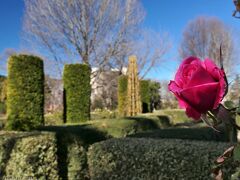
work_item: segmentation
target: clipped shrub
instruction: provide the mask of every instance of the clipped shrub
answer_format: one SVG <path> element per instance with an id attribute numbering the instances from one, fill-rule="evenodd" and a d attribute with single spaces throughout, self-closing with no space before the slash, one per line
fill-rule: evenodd
<path id="1" fill-rule="evenodd" d="M 63 126 L 44 126 L 39 130 L 46 131 L 55 132 L 57 137 L 57 143 L 58 149 L 57 153 L 58 157 L 58 164 L 59 174 L 62 179 L 70 179 L 68 180 L 77 179 L 89 179 L 88 169 L 87 162 L 87 156 L 86 152 L 89 145 L 99 141 L 106 140 L 106 134 L 103 133 L 94 128 L 90 127 L 87 125 L 65 125 Z"/>
<path id="2" fill-rule="evenodd" d="M 64 179 L 89 179 L 88 176 L 87 161 L 86 148 L 83 141 L 80 137 L 75 134 L 67 133 L 66 132 L 62 134 L 57 133 L 58 145 L 58 150 L 59 168 L 59 172 L 60 176 Z"/>
<path id="3" fill-rule="evenodd" d="M 226 148 L 230 146 L 228 143 L 205 142 L 197 141 L 175 140 L 167 139 L 163 140 L 143 139 L 145 138 L 137 139 L 125 138 L 123 139 L 112 139 L 102 142 L 93 144 L 89 149 L 88 154 L 88 160 L 90 176 L 92 180 L 103 179 L 113 180 L 128 179 L 146 179 L 150 180 L 161 179 L 197 179 L 195 180 L 211 179 L 211 170 L 214 160 L 223 153 Z M 235 170 L 230 167 L 223 170 L 224 173 L 229 174 L 229 172 Z"/>
<path id="4" fill-rule="evenodd" d="M 119 116 L 123 116 L 123 117 L 127 115 L 127 93 L 128 77 L 125 75 L 121 75 L 118 79 L 118 114 Z"/>
<path id="5" fill-rule="evenodd" d="M 90 104 L 91 88 L 90 81 L 91 69 L 89 65 L 85 64 L 70 64 L 64 66 L 64 72 L 63 76 L 64 86 L 64 121 L 67 122 L 74 123 L 86 121 L 90 119 Z"/>
<path id="6" fill-rule="evenodd" d="M 158 110 L 162 107 L 162 103 L 161 99 L 160 90 L 161 86 L 159 82 L 155 81 L 149 81 L 150 97 L 150 112 L 153 112 L 153 110 Z"/>
<path id="7" fill-rule="evenodd" d="M 150 97 L 151 99 L 150 94 L 150 81 L 148 80 L 141 80 L 140 83 L 140 94 L 142 105 L 142 113 L 146 113 L 150 112 L 150 104 L 151 100 Z"/>
<path id="8" fill-rule="evenodd" d="M 39 57 L 28 55 L 14 55 L 9 58 L 8 63 L 8 69 L 7 92 L 7 128 L 13 130 L 30 130 L 44 124 L 44 78 L 43 61 Z"/>
<path id="9" fill-rule="evenodd" d="M 7 133 L 1 134 L 0 139 L 0 176 L 4 179 L 59 179 L 58 170 L 58 165 L 56 153 L 57 151 L 55 133 L 43 133 L 35 132 L 33 133 Z"/>

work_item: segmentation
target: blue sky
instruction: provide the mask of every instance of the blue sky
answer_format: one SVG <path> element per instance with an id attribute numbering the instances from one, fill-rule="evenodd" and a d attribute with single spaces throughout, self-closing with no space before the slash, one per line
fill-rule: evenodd
<path id="1" fill-rule="evenodd" d="M 142 0 L 143 5 L 146 10 L 147 15 L 144 24 L 145 27 L 154 29 L 156 31 L 164 31 L 168 32 L 171 38 L 173 46 L 166 57 L 166 61 L 155 71 L 151 71 L 148 76 L 148 77 L 160 80 L 172 78 L 174 74 L 178 64 L 178 56 L 177 51 L 179 43 L 181 40 L 181 36 L 184 28 L 189 21 L 198 16 L 204 15 L 207 16 L 214 16 L 218 18 L 234 29 L 236 32 L 240 31 L 240 19 L 236 19 L 231 16 L 234 9 L 234 4 L 233 6 L 232 0 L 171 0 L 173 1 L 165 0 Z M 1 0 L 0 5 L 0 53 L 4 51 L 7 48 L 11 48 L 19 50 L 21 46 L 21 30 L 23 15 L 23 9 L 24 7 L 23 0 Z"/>

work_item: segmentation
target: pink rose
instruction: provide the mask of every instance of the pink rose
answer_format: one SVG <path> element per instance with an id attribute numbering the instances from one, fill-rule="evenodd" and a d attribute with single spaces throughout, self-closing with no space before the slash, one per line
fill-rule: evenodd
<path id="1" fill-rule="evenodd" d="M 222 100 L 225 94 L 226 88 L 227 87 L 225 79 L 225 74 L 223 70 L 217 67 L 213 61 L 209 59 L 206 59 L 203 61 L 195 57 L 189 57 L 183 61 L 178 70 L 175 76 L 175 80 L 170 82 L 168 86 L 169 90 L 174 93 L 177 98 L 179 102 L 179 106 L 186 109 L 186 114 L 191 117 L 197 120 L 200 118 L 201 114 L 205 113 L 209 110 L 216 109 Z"/>

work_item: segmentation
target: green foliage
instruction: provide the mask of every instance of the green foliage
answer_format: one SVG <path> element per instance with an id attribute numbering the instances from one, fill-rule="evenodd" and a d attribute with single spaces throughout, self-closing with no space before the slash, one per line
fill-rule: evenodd
<path id="1" fill-rule="evenodd" d="M 4 76 L 0 75 L 0 102 L 5 103 L 7 94 L 7 78 Z"/>
<path id="2" fill-rule="evenodd" d="M 39 57 L 28 55 L 16 55 L 9 57 L 8 64 L 8 69 L 7 92 L 7 128 L 14 130 L 30 130 L 35 128 L 44 123 L 44 80 L 43 61 Z"/>
<path id="3" fill-rule="evenodd" d="M 87 153 L 86 153 L 89 145 L 99 141 L 106 140 L 107 137 L 105 133 L 101 132 L 94 128 L 85 124 L 83 125 L 75 125 L 53 126 L 49 126 L 41 127 L 40 131 L 48 131 L 56 133 L 58 150 L 57 153 L 58 158 L 58 162 L 59 174 L 62 179 L 89 179 L 88 176 Z"/>
<path id="4" fill-rule="evenodd" d="M 239 144 L 235 146 L 233 154 L 233 157 L 235 161 L 240 161 L 240 145 Z"/>
<path id="5" fill-rule="evenodd" d="M 1 76 L 0 74 L 0 114 L 6 114 L 6 106 L 7 90 L 7 78 L 5 76 Z"/>
<path id="6" fill-rule="evenodd" d="M 45 114 L 45 125 L 59 125 L 63 124 L 63 115 L 62 111 L 56 111 L 52 113 Z"/>
<path id="7" fill-rule="evenodd" d="M 140 94 L 142 105 L 142 113 L 146 113 L 150 112 L 150 105 L 151 101 L 150 92 L 150 81 L 148 80 L 141 80 L 140 83 Z"/>
<path id="8" fill-rule="evenodd" d="M 233 101 L 227 100 L 229 101 L 225 101 L 224 104 L 224 106 L 229 109 L 235 108 L 236 106 Z"/>
<path id="9" fill-rule="evenodd" d="M 123 117 L 127 115 L 127 93 L 128 77 L 125 75 L 121 75 L 118 80 L 118 114 L 119 116 L 123 116 Z"/>
<path id="10" fill-rule="evenodd" d="M 58 152 L 59 166 L 59 170 L 60 176 L 64 179 L 87 179 L 88 175 L 87 162 L 86 147 L 84 147 L 84 142 L 81 138 L 81 137 L 75 134 L 65 132 L 61 134 L 58 131 L 57 135 L 58 143 Z"/>
<path id="11" fill-rule="evenodd" d="M 70 64 L 64 66 L 64 72 L 63 76 L 64 86 L 64 119 L 66 122 L 75 123 L 86 121 L 90 119 L 90 105 L 91 87 L 90 82 L 91 68 L 86 64 Z"/>
<path id="12" fill-rule="evenodd" d="M 31 178 L 38 179 L 59 179 L 58 173 L 56 152 L 57 150 L 55 136 L 53 133 L 41 133 L 37 132 L 31 133 L 12 133 L 3 132 L 0 137 L 0 176 L 4 179 L 27 179 Z"/>
<path id="13" fill-rule="evenodd" d="M 173 140 L 167 139 L 163 140 L 143 139 L 145 138 L 137 139 L 126 138 L 122 139 L 113 139 L 98 143 L 93 144 L 89 149 L 88 154 L 88 158 L 89 170 L 91 179 L 112 179 L 116 180 L 125 179 L 146 179 L 150 180 L 161 179 L 197 179 L 201 180 L 206 179 L 211 179 L 210 173 L 213 162 L 230 144 L 223 143 L 194 141 L 178 140 Z M 223 170 L 229 175 L 230 174 L 231 168 Z"/>
<path id="14" fill-rule="evenodd" d="M 161 102 L 160 89 L 161 87 L 159 82 L 153 81 L 148 82 L 151 84 L 149 84 L 150 92 L 150 110 L 152 113 L 153 109 L 159 110 L 161 106 Z"/>
<path id="15" fill-rule="evenodd" d="M 4 102 L 0 102 L 0 114 L 5 114 L 6 112 L 6 103 Z"/>

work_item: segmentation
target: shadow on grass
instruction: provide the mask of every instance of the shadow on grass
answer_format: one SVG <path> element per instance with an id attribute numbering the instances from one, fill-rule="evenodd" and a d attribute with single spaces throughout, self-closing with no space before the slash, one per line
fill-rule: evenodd
<path id="1" fill-rule="evenodd" d="M 60 126 L 46 126 L 38 128 L 38 130 L 42 131 L 46 131 L 53 132 L 57 133 L 58 137 L 65 136 L 63 135 L 69 134 L 76 135 L 82 142 L 85 147 L 87 147 L 92 144 L 100 141 L 105 140 L 108 138 L 107 134 L 94 128 L 89 126 L 90 125 L 64 125 Z"/>
<path id="2" fill-rule="evenodd" d="M 163 128 L 167 128 L 171 126 L 169 117 L 168 116 L 160 115 L 158 116 L 153 116 L 155 117 L 154 119 L 152 118 L 137 116 L 138 117 L 126 117 L 126 119 L 131 120 L 135 120 L 138 127 L 140 127 L 144 130 L 151 130 Z"/>
<path id="3" fill-rule="evenodd" d="M 176 128 L 162 129 L 149 132 L 139 133 L 133 135 L 129 135 L 128 137 L 139 138 L 159 138 L 178 139 L 198 140 L 209 141 L 220 141 L 227 142 L 228 140 L 227 136 L 226 135 L 223 130 L 219 132 L 217 132 L 212 129 L 208 127 L 200 127 L 198 128 Z"/>

